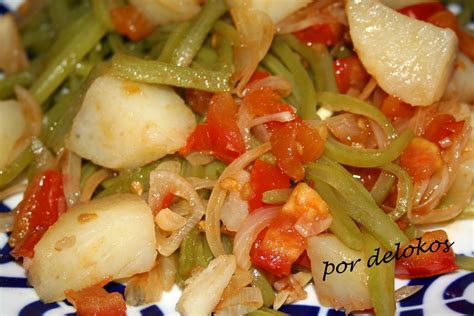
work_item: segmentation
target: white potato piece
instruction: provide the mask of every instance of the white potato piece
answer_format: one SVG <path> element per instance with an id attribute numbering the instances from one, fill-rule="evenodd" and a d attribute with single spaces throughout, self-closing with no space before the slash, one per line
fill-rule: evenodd
<path id="1" fill-rule="evenodd" d="M 187 284 L 177 305 L 177 310 L 184 316 L 205 316 L 210 315 L 221 299 L 222 294 L 229 283 L 236 269 L 236 258 L 232 255 L 221 255 L 211 261 L 206 269 L 201 272 L 187 281 Z"/>
<path id="2" fill-rule="evenodd" d="M 198 14 L 201 8 L 199 0 L 130 0 L 130 3 L 141 11 L 149 21 L 155 25 L 161 25 L 173 22 L 188 20 Z"/>
<path id="3" fill-rule="evenodd" d="M 135 274 L 149 271 L 153 267 L 156 256 L 156 244 L 154 223 L 151 210 L 141 197 L 130 194 L 120 194 L 78 205 L 70 209 L 60 217 L 56 223 L 49 229 L 35 247 L 35 253 L 28 274 L 28 280 L 35 289 L 41 300 L 47 303 L 65 299 L 64 290 L 78 290 L 96 284 L 105 279 L 109 278 L 113 280 L 129 277 Z"/>
<path id="4" fill-rule="evenodd" d="M 7 100 L 5 101 L 0 101 L 0 170 L 6 167 L 10 158 L 10 154 L 15 144 L 23 134 L 26 124 L 21 105 L 15 100 Z"/>
<path id="5" fill-rule="evenodd" d="M 286 1 L 264 0 L 250 0 L 246 1 L 238 0 L 227 0 L 229 7 L 234 8 L 245 8 L 249 9 L 251 8 L 259 10 L 264 12 L 271 17 L 274 23 L 277 23 L 281 21 L 298 10 L 308 5 L 313 0 L 298 0 Z"/>
<path id="6" fill-rule="evenodd" d="M 457 38 L 453 30 L 440 28 L 431 24 L 408 17 L 395 11 L 375 0 L 348 0 L 346 7 L 352 41 L 361 61 L 367 70 L 385 91 L 412 105 L 429 105 L 439 100 L 444 92 L 452 70 L 457 51 Z"/>
<path id="7" fill-rule="evenodd" d="M 137 167 L 158 159 L 168 154 L 172 154 L 185 145 L 189 135 L 194 129 L 196 124 L 194 115 L 178 94 L 168 87 L 164 86 L 139 83 L 115 78 L 111 76 L 101 76 L 94 81 L 87 92 L 80 110 L 74 120 L 71 132 L 66 141 L 66 148 L 97 164 L 108 168 L 117 169 Z"/>
<path id="8" fill-rule="evenodd" d="M 438 0 L 381 0 L 381 2 L 385 5 L 394 9 L 399 9 L 408 6 L 422 3 L 439 2 Z"/>
<path id="9" fill-rule="evenodd" d="M 319 299 L 322 304 L 326 306 L 331 306 L 337 309 L 345 309 L 346 313 L 356 310 L 370 309 L 372 305 L 368 289 L 368 278 L 365 271 L 366 263 L 363 258 L 362 252 L 353 250 L 344 245 L 338 238 L 331 234 L 324 233 L 307 239 L 308 241 L 307 252 L 310 259 L 314 285 Z M 337 272 L 337 266 L 343 261 L 350 265 L 346 266 L 343 263 L 339 268 L 340 273 Z M 329 274 L 331 270 L 330 264 L 334 265 L 334 271 Z M 327 274 L 324 273 L 327 264 Z M 354 263 L 351 271 L 351 262 Z M 345 266 L 346 270 L 342 272 Z"/>
<path id="10" fill-rule="evenodd" d="M 454 73 L 449 83 L 444 96 L 445 99 L 456 99 L 460 101 L 469 103 L 474 104 L 474 90 L 473 86 L 474 82 L 474 64 L 465 54 L 459 53 L 458 57 L 455 63 L 454 69 Z"/>

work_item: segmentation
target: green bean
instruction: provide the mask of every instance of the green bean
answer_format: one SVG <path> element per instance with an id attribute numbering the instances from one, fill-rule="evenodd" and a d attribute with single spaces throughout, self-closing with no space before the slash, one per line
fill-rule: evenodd
<path id="1" fill-rule="evenodd" d="M 31 146 L 27 147 L 11 164 L 4 169 L 0 171 L 0 190 L 4 188 L 12 181 L 18 177 L 30 164 L 34 159 L 34 154 Z"/>
<path id="2" fill-rule="evenodd" d="M 199 238 L 197 247 L 196 264 L 202 266 L 200 267 L 206 268 L 214 257 L 211 250 L 210 249 L 204 234 L 200 233 L 198 238 Z"/>
<path id="3" fill-rule="evenodd" d="M 92 174 L 99 170 L 99 167 L 93 163 L 92 162 L 88 162 L 81 167 L 80 185 L 81 191 L 82 191 L 87 181 Z"/>
<path id="4" fill-rule="evenodd" d="M 270 308 L 263 307 L 259 309 L 251 312 L 246 315 L 248 316 L 289 316 L 289 314 L 275 310 Z"/>
<path id="5" fill-rule="evenodd" d="M 158 59 L 159 61 L 164 62 L 170 62 L 173 56 L 174 51 L 179 45 L 186 35 L 191 25 L 191 21 L 186 21 L 180 23 L 171 33 Z"/>
<path id="6" fill-rule="evenodd" d="M 171 59 L 171 63 L 178 66 L 189 66 L 201 47 L 214 24 L 227 10 L 227 8 L 224 0 L 208 0 L 203 7 L 196 19 L 192 24 L 187 34 L 174 51 Z"/>
<path id="7" fill-rule="evenodd" d="M 388 214 L 394 221 L 398 219 L 411 210 L 412 208 L 413 184 L 410 175 L 403 169 L 399 166 L 393 163 L 389 163 L 379 167 L 383 170 L 389 172 L 393 174 L 398 178 L 397 189 L 397 200 L 395 209 Z"/>
<path id="8" fill-rule="evenodd" d="M 419 237 L 420 233 L 420 232 L 414 224 L 409 224 L 407 228 L 404 230 L 404 234 L 406 235 L 409 240 L 411 240 L 415 238 Z"/>
<path id="9" fill-rule="evenodd" d="M 292 73 L 295 79 L 296 86 L 294 87 L 301 94 L 300 105 L 298 112 L 303 119 L 308 120 L 314 119 L 316 116 L 316 93 L 312 81 L 303 65 L 301 63 L 297 54 L 291 50 L 288 44 L 280 40 L 275 40 L 272 46 L 272 52 L 280 58 L 280 59 Z"/>
<path id="10" fill-rule="evenodd" d="M 217 63 L 219 58 L 217 53 L 212 47 L 205 45 L 203 45 L 196 56 L 195 61 L 202 65 L 207 69 L 211 70 L 215 67 Z"/>
<path id="11" fill-rule="evenodd" d="M 456 257 L 455 264 L 460 268 L 464 270 L 471 271 L 473 271 L 474 273 L 474 257 L 470 256 L 460 255 L 456 255 Z"/>
<path id="12" fill-rule="evenodd" d="M 385 115 L 378 109 L 374 106 L 361 100 L 354 97 L 349 96 L 336 93 L 328 92 L 323 92 L 318 95 L 318 101 L 324 106 L 334 111 L 344 111 L 365 116 L 372 119 L 378 123 L 384 130 L 387 136 L 392 139 L 395 138 L 396 134 L 394 129 L 392 125 Z"/>
<path id="13" fill-rule="evenodd" d="M 218 38 L 218 46 L 217 50 L 218 56 L 218 66 L 216 70 L 220 70 L 221 71 L 230 73 L 234 73 L 233 54 L 233 49 L 232 42 L 227 38 L 222 36 Z"/>
<path id="14" fill-rule="evenodd" d="M 391 189 L 391 188 L 395 182 L 395 177 L 391 174 L 387 172 L 382 171 L 380 175 L 374 185 L 370 193 L 371 193 L 372 196 L 377 205 L 381 205 L 385 200 L 389 194 Z"/>
<path id="15" fill-rule="evenodd" d="M 200 232 L 195 226 L 190 232 L 184 239 L 181 245 L 180 244 L 180 249 L 178 261 L 178 274 L 185 280 L 190 277 L 192 269 L 196 266 L 197 256 L 199 242 L 199 238 Z"/>
<path id="16" fill-rule="evenodd" d="M 461 213 L 458 218 L 463 219 L 473 219 L 474 217 L 474 205 L 471 199 L 471 203 L 469 203 L 466 207 Z"/>
<path id="17" fill-rule="evenodd" d="M 44 69 L 31 88 L 31 92 L 38 102 L 42 104 L 47 100 L 75 68 L 76 63 L 82 59 L 89 51 L 93 49 L 105 33 L 105 30 L 91 13 L 74 22 L 74 28 L 78 28 L 78 32 L 72 37 L 68 39 L 69 41 L 49 58 Z"/>
<path id="18" fill-rule="evenodd" d="M 205 176 L 205 166 L 201 165 L 193 165 L 187 161 L 182 159 L 181 164 L 181 175 L 185 177 L 197 177 L 201 178 Z"/>
<path id="19" fill-rule="evenodd" d="M 268 307 L 272 306 L 273 305 L 275 296 L 274 291 L 270 283 L 262 273 L 257 269 L 253 267 L 249 270 L 253 276 L 252 283 L 251 283 L 253 287 L 259 288 L 262 294 L 263 300 L 263 306 Z"/>
<path id="20" fill-rule="evenodd" d="M 389 144 L 387 148 L 381 149 L 371 149 L 352 147 L 341 143 L 329 136 L 325 145 L 325 154 L 330 158 L 342 164 L 357 167 L 361 167 L 370 168 L 379 166 L 393 161 L 398 158 L 414 136 L 414 133 L 409 129 L 407 129 L 402 132 L 400 136 L 396 138 Z"/>
<path id="21" fill-rule="evenodd" d="M 22 42 L 25 48 L 28 52 L 33 54 L 35 57 L 44 53 L 50 49 L 56 33 L 52 25 L 48 23 L 45 23 L 38 28 L 32 29 L 27 31 L 22 34 Z"/>
<path id="22" fill-rule="evenodd" d="M 283 204 L 287 202 L 291 194 L 292 190 L 290 189 L 274 189 L 267 191 L 263 192 L 262 201 L 267 204 Z"/>
<path id="23" fill-rule="evenodd" d="M 315 77 L 315 81 L 317 85 L 316 90 L 319 92 L 324 91 L 336 93 L 339 91 L 337 85 L 335 75 L 333 69 L 333 60 L 331 56 L 327 50 L 326 46 L 322 44 L 314 44 L 312 48 L 316 53 L 316 62 L 317 68 L 314 73 Z"/>
<path id="24" fill-rule="evenodd" d="M 296 89 L 297 84 L 293 75 L 281 62 L 280 60 L 270 53 L 266 53 L 268 54 L 263 58 L 262 63 L 272 74 L 277 75 L 281 75 L 290 82 L 292 89 L 292 94 L 288 98 L 288 99 L 292 105 L 298 108 L 300 104 L 299 100 L 301 99 L 300 91 Z"/>
<path id="25" fill-rule="evenodd" d="M 208 179 L 218 179 L 218 178 L 222 173 L 226 167 L 227 166 L 223 163 L 217 160 L 214 161 L 204 166 L 204 177 Z"/>
<path id="26" fill-rule="evenodd" d="M 107 42 L 109 45 L 111 49 L 114 54 L 125 53 L 129 52 L 124 44 L 122 37 L 118 34 L 113 33 L 109 33 L 106 37 Z"/>
<path id="27" fill-rule="evenodd" d="M 368 276 L 368 286 L 373 308 L 374 308 L 376 315 L 385 315 L 390 316 L 395 314 L 395 305 L 396 305 L 394 293 L 394 289 L 395 261 L 393 260 L 388 263 L 383 262 L 380 264 L 375 264 L 369 268 L 369 263 L 366 267 L 366 272 Z M 383 255 L 386 252 L 375 238 L 365 231 L 363 235 L 365 262 L 369 262 L 369 257 L 373 255 L 375 249 L 380 249 Z"/>
<path id="28" fill-rule="evenodd" d="M 230 74 L 221 72 L 205 70 L 197 70 L 186 67 L 180 67 L 157 61 L 152 61 L 124 55 L 117 55 L 112 58 L 112 66 L 111 73 L 121 77 L 131 80 L 150 83 L 170 85 L 186 88 L 192 88 L 214 92 L 228 92 L 230 88 L 229 84 Z"/>
<path id="29" fill-rule="evenodd" d="M 218 20 L 214 25 L 212 31 L 216 33 L 229 40 L 235 47 L 240 41 L 240 39 L 238 31 L 230 24 L 225 22 L 221 20 Z"/>
<path id="30" fill-rule="evenodd" d="M 64 27 L 69 21 L 69 10 L 67 1 L 61 0 L 51 0 L 50 2 L 49 0 L 48 10 L 52 24 L 53 24 L 55 30 L 58 31 L 62 30 Z"/>
<path id="31" fill-rule="evenodd" d="M 396 249 L 396 243 L 405 244 L 408 240 L 393 221 L 378 207 L 368 191 L 364 188 L 362 184 L 353 178 L 351 174 L 341 166 L 324 156 L 322 156 L 318 161 L 307 165 L 306 170 L 308 177 L 322 181 L 334 188 L 338 198 L 344 202 L 344 208 L 350 217 L 363 226 L 381 242 L 385 248 L 392 250 Z"/>
<path id="32" fill-rule="evenodd" d="M 363 245 L 362 240 L 362 235 L 358 227 L 347 213 L 342 203 L 338 200 L 333 188 L 323 182 L 316 179 L 311 179 L 314 183 L 315 188 L 329 206 L 329 210 L 333 218 L 333 220 L 329 229 L 335 235 L 348 247 L 355 250 L 361 250 Z"/>
<path id="33" fill-rule="evenodd" d="M 105 29 L 109 31 L 114 30 L 114 26 L 111 20 L 109 12 L 110 12 L 110 9 L 108 5 L 108 1 L 102 0 L 92 0 L 93 11 L 97 19 L 98 19 Z M 62 1 L 64 0 L 60 0 L 58 1 Z"/>

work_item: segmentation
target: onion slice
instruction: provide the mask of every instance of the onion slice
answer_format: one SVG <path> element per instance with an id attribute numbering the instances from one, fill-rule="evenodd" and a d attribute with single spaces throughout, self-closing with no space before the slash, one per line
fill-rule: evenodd
<path id="1" fill-rule="evenodd" d="M 207 241 L 212 252 L 215 257 L 225 254 L 225 253 L 220 234 L 221 232 L 220 228 L 221 208 L 224 202 L 226 195 L 226 191 L 221 188 L 220 185 L 224 179 L 237 174 L 260 156 L 271 149 L 270 143 L 265 143 L 252 150 L 246 152 L 238 158 L 233 161 L 223 172 L 218 179 L 209 199 L 208 205 L 206 211 L 205 229 Z"/>
<path id="2" fill-rule="evenodd" d="M 81 192 L 80 187 L 81 165 L 81 157 L 70 151 L 66 150 L 63 158 L 62 171 L 64 183 L 63 188 L 64 194 L 69 208 L 75 204 L 79 201 Z"/>
<path id="3" fill-rule="evenodd" d="M 12 74 L 24 68 L 28 65 L 28 60 L 27 55 L 22 43 L 21 37 L 16 24 L 14 16 L 11 14 L 6 14 L 0 17 L 0 37 L 2 40 L 2 45 L 0 45 L 0 69 L 4 71 L 7 74 Z"/>
<path id="4" fill-rule="evenodd" d="M 158 228 L 157 233 L 157 244 L 159 253 L 165 256 L 171 255 L 180 245 L 183 240 L 197 223 L 200 221 L 205 212 L 204 206 L 198 194 L 191 184 L 183 177 L 175 173 L 168 171 L 156 169 L 150 173 L 150 187 L 148 199 L 148 204 L 154 212 L 158 211 L 166 195 L 170 192 L 188 201 L 193 210 L 192 214 L 187 220 L 184 226 L 173 232 L 166 238 Z"/>
<path id="5" fill-rule="evenodd" d="M 82 190 L 80 197 L 80 201 L 82 202 L 86 202 L 90 200 L 93 194 L 99 185 L 106 179 L 112 176 L 114 174 L 111 170 L 103 168 L 103 169 L 97 171 L 90 176 L 85 183 L 84 187 Z"/>

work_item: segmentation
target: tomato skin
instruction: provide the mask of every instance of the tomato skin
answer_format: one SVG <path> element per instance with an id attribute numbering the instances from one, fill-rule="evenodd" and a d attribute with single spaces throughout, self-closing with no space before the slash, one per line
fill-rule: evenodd
<path id="1" fill-rule="evenodd" d="M 262 202 L 262 197 L 264 192 L 269 190 L 276 189 L 283 189 L 290 188 L 291 185 L 290 178 L 284 173 L 276 166 L 272 165 L 261 160 L 257 160 L 254 164 L 251 171 L 250 176 L 250 183 L 252 191 L 252 194 L 248 202 L 249 206 L 249 211 L 251 212 L 258 208 L 267 205 Z"/>
<path id="2" fill-rule="evenodd" d="M 144 38 L 150 34 L 154 30 L 154 26 L 143 16 L 141 12 L 131 5 L 127 5 L 112 9 L 110 12 L 112 23 L 115 27 L 118 33 L 127 36 L 130 40 L 134 41 L 138 41 Z"/>
<path id="3" fill-rule="evenodd" d="M 351 56 L 347 57 L 341 58 L 336 59 L 333 63 L 333 67 L 336 77 L 336 81 L 338 88 L 341 93 L 346 93 L 350 87 L 355 87 L 361 89 L 365 86 L 370 77 L 357 56 Z"/>
<path id="4" fill-rule="evenodd" d="M 243 99 L 243 105 L 249 109 L 250 113 L 256 116 L 261 116 L 281 112 L 286 111 L 292 113 L 294 113 L 293 109 L 287 104 L 281 102 L 281 96 L 277 93 L 270 87 L 263 87 L 253 91 L 246 95 Z"/>
<path id="5" fill-rule="evenodd" d="M 404 168 L 412 178 L 414 182 L 417 182 L 428 179 L 443 166 L 443 162 L 441 158 L 439 149 L 437 145 L 422 137 L 415 137 L 404 150 L 400 157 L 400 166 Z"/>
<path id="6" fill-rule="evenodd" d="M 414 116 L 415 108 L 409 104 L 406 103 L 395 97 L 388 95 L 383 101 L 381 106 L 381 110 L 391 121 L 395 121 L 401 119 L 408 118 Z"/>
<path id="7" fill-rule="evenodd" d="M 187 103 L 190 106 L 193 111 L 201 115 L 205 114 L 207 111 L 209 107 L 213 95 L 214 94 L 209 92 L 201 90 L 193 89 L 186 89 L 186 93 L 185 91 Z"/>
<path id="8" fill-rule="evenodd" d="M 256 266 L 262 268 L 278 277 L 288 276 L 291 272 L 291 267 L 296 260 L 301 256 L 306 247 L 306 239 L 298 233 L 294 227 L 295 219 L 290 218 L 284 214 L 280 214 L 273 219 L 268 228 L 260 233 L 251 250 L 250 255 L 252 263 Z"/>
<path id="9" fill-rule="evenodd" d="M 410 241 L 409 245 L 416 247 L 421 244 L 421 251 L 417 251 L 415 250 L 411 256 L 401 258 L 396 261 L 396 269 L 395 273 L 397 278 L 420 278 L 429 277 L 450 272 L 459 269 L 455 264 L 455 256 L 447 235 L 445 231 L 441 230 L 435 230 L 437 231 L 425 232 L 421 238 L 421 243 L 415 238 Z M 434 243 L 439 243 L 439 247 L 433 247 L 433 249 L 440 248 L 433 252 L 429 248 Z M 402 256 L 401 255 L 406 247 L 400 249 L 398 256 Z M 423 243 L 427 244 L 423 247 Z"/>
<path id="10" fill-rule="evenodd" d="M 342 40 L 343 34 L 343 29 L 341 24 L 337 23 L 328 23 L 326 24 L 322 24 L 314 25 L 302 30 L 295 32 L 294 35 L 303 43 L 310 46 L 316 43 L 325 44 L 323 45 L 332 46 Z"/>
<path id="11" fill-rule="evenodd" d="M 429 17 L 440 11 L 445 10 L 443 4 L 436 2 L 432 2 L 428 3 L 421 3 L 408 6 L 402 8 L 398 10 L 398 12 L 416 19 L 424 21 L 427 21 Z"/>
<path id="12" fill-rule="evenodd" d="M 32 258 L 34 255 L 34 247 L 49 227 L 55 223 L 60 215 L 66 211 L 67 206 L 63 191 L 63 176 L 60 172 L 53 170 L 48 170 L 41 174 L 36 176 L 30 183 L 27 188 L 23 199 L 17 207 L 15 219 L 12 230 L 11 241 L 13 241 L 14 247 L 12 254 L 15 258 L 24 257 L 28 257 Z"/>
<path id="13" fill-rule="evenodd" d="M 230 94 L 216 94 L 212 96 L 205 123 L 199 124 L 193 132 L 188 138 L 186 146 L 179 151 L 184 155 L 193 150 L 200 151 L 211 151 L 216 158 L 227 163 L 231 162 L 245 152 L 245 144 L 242 136 L 236 122 L 238 108 Z"/>
<path id="14" fill-rule="evenodd" d="M 126 316 L 126 304 L 123 297 L 120 293 L 108 293 L 102 286 L 105 284 L 101 283 L 76 291 L 69 290 L 65 292 L 68 301 L 72 303 L 77 310 L 77 316 Z"/>
<path id="15" fill-rule="evenodd" d="M 436 143 L 440 148 L 445 148 L 449 147 L 452 143 L 452 138 L 462 131 L 465 121 L 456 121 L 453 115 L 447 114 L 437 114 L 427 126 L 424 132 L 423 136 L 432 142 Z"/>

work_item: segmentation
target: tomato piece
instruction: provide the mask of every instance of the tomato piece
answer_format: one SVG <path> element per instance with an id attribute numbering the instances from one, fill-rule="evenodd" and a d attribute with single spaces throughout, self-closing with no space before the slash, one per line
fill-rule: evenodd
<path id="1" fill-rule="evenodd" d="M 207 111 L 209 107 L 213 95 L 214 94 L 209 92 L 201 90 L 193 89 L 186 89 L 186 96 L 187 104 L 190 106 L 193 111 L 201 115 L 205 114 Z"/>
<path id="2" fill-rule="evenodd" d="M 356 88 L 361 89 L 365 86 L 370 77 L 357 56 L 351 56 L 347 57 L 341 58 L 336 59 L 333 63 L 333 67 L 336 77 L 336 81 L 338 88 L 341 93 L 345 93 L 352 87 Z"/>
<path id="3" fill-rule="evenodd" d="M 250 182 L 252 193 L 248 202 L 250 211 L 254 210 L 265 205 L 262 201 L 263 193 L 266 191 L 276 189 L 285 189 L 290 188 L 291 185 L 290 178 L 284 173 L 276 166 L 272 165 L 261 160 L 257 160 L 254 164 L 251 171 L 250 176 Z"/>
<path id="4" fill-rule="evenodd" d="M 128 5 L 115 8 L 110 11 L 110 15 L 112 23 L 115 27 L 117 32 L 128 37 L 131 41 L 138 41 L 144 38 L 153 32 L 154 27 L 144 16 L 138 9 L 131 5 Z"/>
<path id="5" fill-rule="evenodd" d="M 343 28 L 341 24 L 337 23 L 328 23 L 326 24 L 322 24 L 314 25 L 302 30 L 295 32 L 294 34 L 299 40 L 305 44 L 310 46 L 316 43 L 323 44 L 329 46 L 333 46 L 337 43 L 342 40 L 343 34 Z"/>
<path id="6" fill-rule="evenodd" d="M 441 148 L 446 148 L 451 146 L 454 136 L 462 131 L 465 121 L 456 121 L 453 115 L 447 114 L 437 114 L 427 126 L 424 132 L 423 136 L 427 139 L 437 144 Z"/>
<path id="7" fill-rule="evenodd" d="M 280 214 L 274 218 L 267 229 L 262 232 L 254 243 L 250 253 L 251 260 L 254 265 L 262 268 L 278 277 L 282 277 L 290 274 L 292 265 L 302 254 L 306 247 L 306 239 L 298 233 L 294 227 L 295 220 L 284 214 Z"/>
<path id="8" fill-rule="evenodd" d="M 442 3 L 436 2 L 431 2 L 427 3 L 421 3 L 408 6 L 402 8 L 398 10 L 398 12 L 416 19 L 420 20 L 427 21 L 429 17 L 440 11 L 446 10 L 445 9 Z"/>
<path id="9" fill-rule="evenodd" d="M 395 121 L 400 119 L 412 117 L 415 111 L 415 108 L 409 104 L 404 102 L 397 98 L 390 95 L 388 95 L 383 101 L 381 106 L 381 110 L 391 121 Z"/>
<path id="10" fill-rule="evenodd" d="M 435 13 L 426 20 L 430 23 L 443 28 L 449 28 L 453 30 L 456 34 L 458 38 L 459 48 L 461 52 L 471 59 L 471 61 L 474 61 L 474 36 L 473 36 L 466 32 L 460 27 L 457 19 L 455 15 L 451 11 L 446 10 Z"/>
<path id="11" fill-rule="evenodd" d="M 65 292 L 67 300 L 73 304 L 77 311 L 77 316 L 122 316 L 126 315 L 126 304 L 123 297 L 120 293 L 108 293 L 102 286 L 105 284 L 101 283 L 76 291 L 69 290 Z"/>
<path id="12" fill-rule="evenodd" d="M 67 206 L 63 191 L 63 176 L 60 172 L 53 170 L 48 170 L 41 174 L 36 176 L 30 183 L 27 188 L 23 199 L 17 207 L 15 219 L 12 230 L 10 241 L 14 246 L 12 254 L 15 258 L 24 257 L 28 257 L 32 258 L 34 255 L 34 247 L 49 227 L 55 223 L 60 215 L 66 211 Z"/>
<path id="13" fill-rule="evenodd" d="M 397 278 L 421 278 L 434 276 L 450 272 L 459 269 L 455 264 L 455 257 L 453 249 L 449 247 L 453 244 L 449 242 L 448 237 L 445 231 L 441 230 L 438 230 L 424 233 L 421 238 L 411 240 L 409 244 L 399 250 L 398 257 L 404 256 L 396 262 L 396 269 L 395 273 Z"/>
<path id="14" fill-rule="evenodd" d="M 270 76 L 270 74 L 269 73 L 265 71 L 261 71 L 257 70 L 258 71 L 255 71 L 249 80 L 248 84 L 249 83 L 250 83 L 266 78 Z"/>
<path id="15" fill-rule="evenodd" d="M 415 137 L 408 145 L 400 156 L 400 164 L 411 176 L 414 182 L 416 182 L 428 179 L 437 171 L 442 167 L 443 163 L 439 149 L 436 144 L 422 137 Z"/>
<path id="16" fill-rule="evenodd" d="M 211 151 L 217 159 L 229 163 L 245 152 L 245 144 L 242 136 L 236 122 L 238 108 L 230 94 L 215 94 L 211 99 L 210 105 L 207 114 L 206 122 L 198 125 L 188 139 L 185 147 L 180 150 L 180 153 L 184 155 L 193 150 L 202 151 Z"/>
<path id="17" fill-rule="evenodd" d="M 294 113 L 293 109 L 287 104 L 281 102 L 281 96 L 277 93 L 270 87 L 261 87 L 263 88 L 252 91 L 243 98 L 243 104 L 249 109 L 250 113 L 256 116 L 260 116 L 270 114 L 286 111 Z"/>
<path id="18" fill-rule="evenodd" d="M 275 155 L 279 168 L 294 180 L 297 181 L 304 179 L 304 168 L 303 164 L 316 160 L 321 155 L 324 150 L 324 141 L 317 131 L 308 126 L 299 119 L 294 121 L 285 123 L 272 128 L 272 133 L 270 137 L 270 142 L 272 146 L 272 153 Z"/>
<path id="19" fill-rule="evenodd" d="M 302 266 L 306 268 L 311 269 L 311 263 L 306 251 L 307 250 L 305 250 L 296 261 L 295 264 Z"/>

